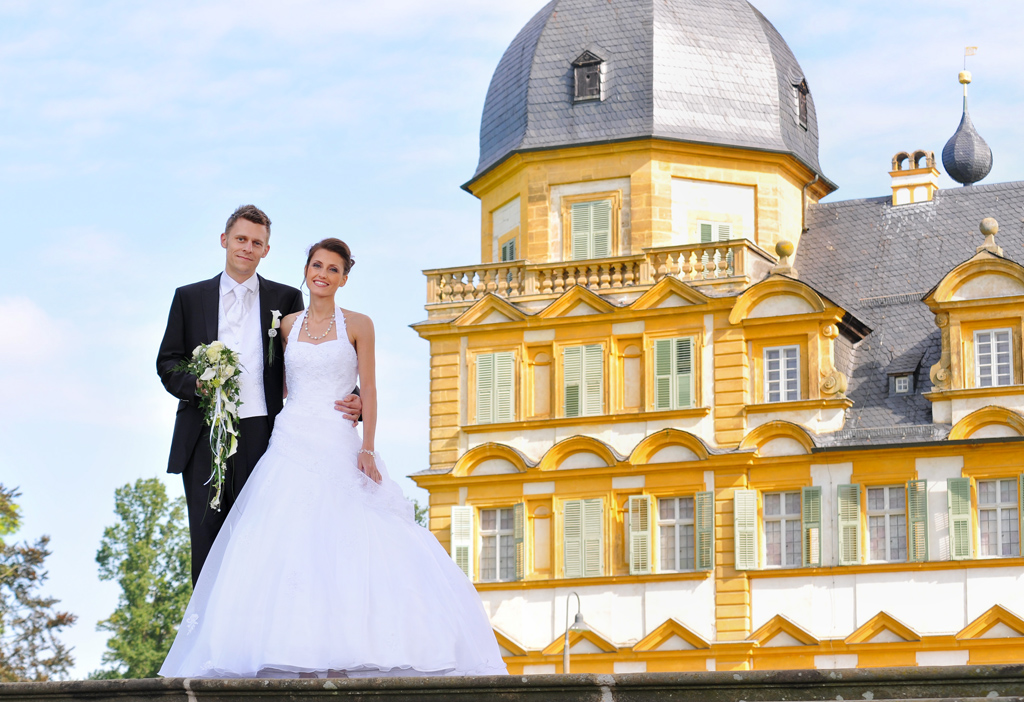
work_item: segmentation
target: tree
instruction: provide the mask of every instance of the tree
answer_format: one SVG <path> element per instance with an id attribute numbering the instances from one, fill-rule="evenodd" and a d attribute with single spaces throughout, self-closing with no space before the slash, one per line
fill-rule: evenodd
<path id="1" fill-rule="evenodd" d="M 141 479 L 117 489 L 115 496 L 116 524 L 106 528 L 96 557 L 101 580 L 115 580 L 122 587 L 118 605 L 110 617 L 97 623 L 97 630 L 111 632 L 102 661 L 113 664 L 111 668 L 94 672 L 90 678 L 132 678 L 155 677 L 172 643 L 191 594 L 190 553 L 184 498 L 170 501 L 160 479 Z"/>
<path id="2" fill-rule="evenodd" d="M 429 504 L 425 505 L 421 505 L 418 500 L 413 500 L 415 522 L 421 526 L 429 529 Z"/>
<path id="3" fill-rule="evenodd" d="M 65 678 L 74 662 L 71 652 L 56 636 L 76 621 L 75 615 L 55 610 L 58 599 L 43 596 L 37 591 L 47 578 L 43 562 L 52 553 L 48 550 L 49 536 L 42 536 L 33 545 L 27 542 L 7 544 L 2 537 L 15 533 L 20 525 L 20 512 L 14 500 L 20 495 L 16 489 L 7 489 L 0 483 L 0 682 L 42 681 Z"/>

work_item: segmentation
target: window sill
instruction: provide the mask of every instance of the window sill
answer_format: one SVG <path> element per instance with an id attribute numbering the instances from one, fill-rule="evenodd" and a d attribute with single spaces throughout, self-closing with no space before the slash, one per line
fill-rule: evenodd
<path id="1" fill-rule="evenodd" d="M 478 591 L 488 591 L 514 589 L 544 589 L 556 587 L 578 587 L 596 585 L 621 584 L 634 584 L 641 582 L 700 580 L 713 577 L 714 570 L 702 571 L 659 573 L 655 573 L 640 575 L 630 575 L 600 576 L 577 578 L 549 578 L 501 582 L 473 582 Z"/>
<path id="2" fill-rule="evenodd" d="M 853 401 L 847 398 L 830 398 L 826 399 L 802 400 L 795 401 L 753 404 L 744 405 L 744 414 L 755 414 L 775 412 L 796 411 L 823 409 L 846 409 L 853 406 Z"/>
<path id="3" fill-rule="evenodd" d="M 957 399 L 966 399 L 993 396 L 1024 395 L 1024 385 L 1014 385 L 998 386 L 981 388 L 975 387 L 935 391 L 923 393 L 924 397 L 933 402 Z"/>
<path id="4" fill-rule="evenodd" d="M 820 567 L 774 568 L 740 571 L 752 578 L 802 577 L 828 575 L 874 573 L 939 570 L 1005 567 L 1024 567 L 1024 557 L 982 557 L 962 560 L 884 563 L 868 563 L 864 564 Z"/>
<path id="5" fill-rule="evenodd" d="M 675 410 L 656 411 L 593 415 L 574 417 L 540 418 L 508 422 L 467 425 L 462 426 L 462 431 L 471 434 L 495 431 L 522 430 L 540 428 L 570 426 L 584 424 L 600 424 L 612 422 L 635 422 L 685 418 L 699 418 L 709 415 L 711 407 L 697 407 Z"/>

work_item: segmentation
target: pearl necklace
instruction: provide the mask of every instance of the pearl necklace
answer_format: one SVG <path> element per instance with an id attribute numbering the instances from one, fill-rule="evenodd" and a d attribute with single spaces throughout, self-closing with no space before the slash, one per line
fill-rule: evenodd
<path id="1" fill-rule="evenodd" d="M 314 341 L 318 341 L 325 338 L 329 334 L 332 329 L 336 319 L 336 310 L 332 315 L 331 319 L 326 331 L 321 336 L 313 336 L 310 332 L 308 328 L 309 313 L 307 312 L 304 318 L 304 329 L 307 337 Z"/>

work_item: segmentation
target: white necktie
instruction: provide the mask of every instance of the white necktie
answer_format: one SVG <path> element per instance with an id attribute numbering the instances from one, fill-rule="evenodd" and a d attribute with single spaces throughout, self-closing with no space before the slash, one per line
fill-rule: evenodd
<path id="1" fill-rule="evenodd" d="M 245 297 L 248 291 L 246 287 L 242 285 L 238 285 L 233 289 L 234 297 L 233 302 L 227 311 L 226 317 L 232 330 L 240 330 L 245 314 Z"/>

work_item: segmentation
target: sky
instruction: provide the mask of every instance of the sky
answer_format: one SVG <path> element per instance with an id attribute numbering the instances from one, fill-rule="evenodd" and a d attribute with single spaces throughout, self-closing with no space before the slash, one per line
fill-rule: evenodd
<path id="1" fill-rule="evenodd" d="M 218 238 L 228 214 L 239 204 L 255 202 L 273 218 L 271 252 L 258 271 L 270 279 L 298 286 L 307 245 L 326 236 L 339 236 L 351 244 L 356 263 L 338 304 L 369 314 L 376 321 L 380 418 L 377 443 L 393 474 L 411 474 L 427 466 L 429 352 L 408 325 L 425 318 L 423 269 L 477 262 L 480 205 L 459 187 L 476 169 L 480 112 L 493 69 L 517 30 L 544 4 L 539 0 L 394 0 L 372 3 L 361 0 L 183 0 L 136 3 L 112 0 L 0 0 L 0 316 L 7 331 L 0 347 L 0 484 L 19 487 L 24 523 L 18 538 L 52 537 L 46 591 L 80 619 L 62 638 L 74 648 L 76 678 L 100 667 L 106 636 L 94 627 L 116 607 L 117 586 L 98 581 L 95 556 L 105 526 L 113 523 L 114 490 L 141 477 L 163 477 L 172 496 L 181 494 L 180 480 L 164 474 L 176 401 L 159 384 L 153 364 L 175 287 L 217 275 L 225 259 Z M 826 3 L 808 0 L 763 0 L 755 3 L 785 37 L 804 70 L 817 106 L 822 170 L 840 188 L 829 201 L 891 194 L 888 172 L 893 153 L 922 148 L 939 152 L 960 121 L 964 46 L 980 47 L 969 60 L 972 119 L 995 153 L 989 183 L 1024 180 L 1024 50 L 1020 40 L 1024 11 L 1017 0 L 921 0 Z M 402 478 L 406 494 L 423 502 L 427 494 Z M 965 252 L 981 242 L 977 232 L 966 232 Z"/>

